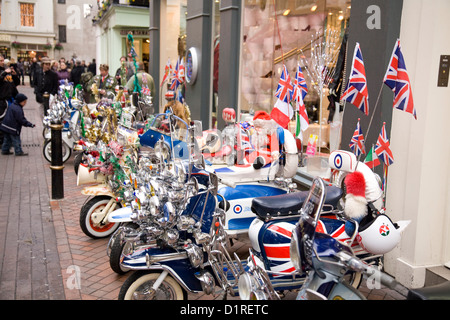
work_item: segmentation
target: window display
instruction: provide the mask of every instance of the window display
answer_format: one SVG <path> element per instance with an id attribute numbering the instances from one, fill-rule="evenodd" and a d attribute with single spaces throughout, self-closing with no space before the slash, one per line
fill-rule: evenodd
<path id="1" fill-rule="evenodd" d="M 319 152 L 328 152 L 338 145 L 335 141 L 341 132 L 332 126 L 332 121 L 338 119 L 339 113 L 334 113 L 336 99 L 330 99 L 329 82 L 339 80 L 338 73 L 343 70 L 341 64 L 336 64 L 350 15 L 351 5 L 350 0 L 322 0 L 318 1 L 298 0 L 294 1 L 246 0 L 243 8 L 243 12 L 240 111 L 242 118 L 247 114 L 251 115 L 260 109 L 270 113 L 276 102 L 275 92 L 285 65 L 293 81 L 299 65 L 302 69 L 308 89 L 308 93 L 304 101 L 310 125 L 303 135 L 303 144 L 306 148 L 310 134 L 319 135 L 318 148 Z M 295 117 L 292 117 L 289 129 L 295 134 Z M 333 83 L 334 90 L 339 90 L 339 88 Z"/>

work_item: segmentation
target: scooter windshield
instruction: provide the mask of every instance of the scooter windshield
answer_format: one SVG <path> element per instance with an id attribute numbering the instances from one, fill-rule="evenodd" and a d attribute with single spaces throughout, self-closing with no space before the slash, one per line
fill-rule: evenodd
<path id="1" fill-rule="evenodd" d="M 188 140 L 188 124 L 184 121 L 175 115 L 166 113 L 167 114 L 160 114 L 156 115 L 149 130 L 139 137 L 141 145 L 153 148 L 163 140 L 164 146 L 159 146 L 157 147 L 163 149 L 167 157 L 177 159 L 188 159 L 189 153 L 187 142 Z"/>
<path id="2" fill-rule="evenodd" d="M 300 260 L 301 264 L 303 265 L 302 269 L 307 266 L 304 264 L 312 265 L 312 252 L 316 227 L 326 195 L 326 189 L 323 180 L 319 178 L 314 178 L 310 191 L 301 209 L 301 215 L 294 232 L 295 243 L 290 245 L 298 246 L 296 255 Z"/>

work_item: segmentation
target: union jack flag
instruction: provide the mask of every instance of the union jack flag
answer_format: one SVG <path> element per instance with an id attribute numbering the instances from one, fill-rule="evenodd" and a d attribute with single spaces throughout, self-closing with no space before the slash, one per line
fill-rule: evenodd
<path id="1" fill-rule="evenodd" d="M 402 52 L 401 51 L 400 40 L 397 40 L 396 44 L 394 48 L 390 62 L 386 73 L 384 78 L 384 82 L 394 93 L 394 98 L 393 107 L 406 112 L 410 113 L 417 119 L 416 111 L 414 105 L 410 82 Z"/>
<path id="2" fill-rule="evenodd" d="M 275 95 L 277 97 L 282 101 L 288 103 L 291 101 L 293 93 L 294 88 L 287 70 L 286 66 L 284 65 Z"/>
<path id="3" fill-rule="evenodd" d="M 308 90 L 306 82 L 301 68 L 299 64 L 296 74 L 294 82 L 293 100 L 297 102 L 300 106 L 304 104 L 304 99 L 308 92 Z"/>
<path id="4" fill-rule="evenodd" d="M 250 140 L 249 128 L 247 127 L 248 129 L 244 128 L 247 126 L 242 123 L 238 123 L 237 142 L 237 151 L 242 151 L 244 156 L 249 154 L 255 150 Z M 240 164 L 247 164 L 247 162 L 244 157 L 243 159 L 239 159 Z"/>
<path id="5" fill-rule="evenodd" d="M 352 68 L 348 84 L 346 90 L 340 99 L 351 103 L 354 105 L 367 115 L 369 114 L 369 105 L 368 100 L 369 98 L 368 93 L 367 82 L 363 58 L 359 43 L 356 43 L 354 55 Z"/>
<path id="6" fill-rule="evenodd" d="M 385 127 L 385 123 L 384 122 L 374 150 L 380 160 L 381 160 L 388 166 L 392 164 L 393 164 L 394 160 L 393 154 L 390 148 L 390 144 L 387 135 Z"/>
<path id="7" fill-rule="evenodd" d="M 363 136 L 360 124 L 360 119 L 358 119 L 357 127 L 356 128 L 354 132 L 353 136 L 349 145 L 353 153 L 358 157 L 362 154 L 365 154 L 365 147 L 364 136 Z"/>
<path id="8" fill-rule="evenodd" d="M 272 224 L 267 228 L 275 235 L 277 235 L 277 240 L 272 243 L 268 241 L 263 243 L 266 255 L 269 261 L 270 265 L 270 270 L 276 272 L 284 272 L 288 273 L 296 270 L 291 261 L 290 256 L 290 243 L 293 229 L 295 228 L 295 224 L 290 223 L 286 222 L 279 222 L 281 223 Z M 278 275 L 273 277 L 280 277 Z"/>
<path id="9" fill-rule="evenodd" d="M 174 70 L 173 76 L 170 88 L 170 90 L 176 91 L 179 85 L 181 85 L 184 81 L 184 69 L 183 61 L 178 60 L 176 66 Z"/>

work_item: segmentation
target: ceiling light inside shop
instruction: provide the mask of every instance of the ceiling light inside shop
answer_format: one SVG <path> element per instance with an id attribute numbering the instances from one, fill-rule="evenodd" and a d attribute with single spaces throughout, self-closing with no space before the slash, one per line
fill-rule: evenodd
<path id="1" fill-rule="evenodd" d="M 316 11 L 318 6 L 317 5 L 313 5 L 311 8 L 312 13 L 313 12 Z"/>
<path id="2" fill-rule="evenodd" d="M 291 10 L 289 9 L 288 9 L 283 12 L 283 16 L 285 16 L 289 15 L 289 14 Z"/>

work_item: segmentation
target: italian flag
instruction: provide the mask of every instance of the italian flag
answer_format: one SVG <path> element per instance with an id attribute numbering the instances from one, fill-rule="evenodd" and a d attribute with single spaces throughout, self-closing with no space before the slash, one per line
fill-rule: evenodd
<path id="1" fill-rule="evenodd" d="M 372 169 L 379 165 L 380 165 L 380 161 L 374 150 L 373 146 L 368 153 L 366 158 L 365 158 L 364 162 L 368 167 Z"/>

